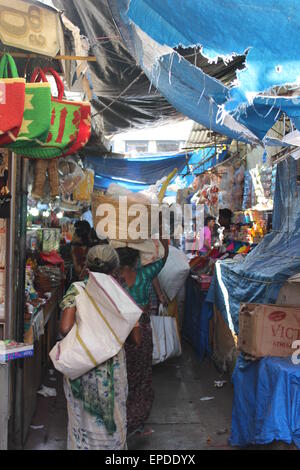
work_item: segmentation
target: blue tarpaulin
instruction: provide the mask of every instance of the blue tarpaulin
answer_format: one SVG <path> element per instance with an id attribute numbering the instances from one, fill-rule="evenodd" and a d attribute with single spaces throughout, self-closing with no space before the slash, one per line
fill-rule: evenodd
<path id="1" fill-rule="evenodd" d="M 112 182 L 120 184 L 133 191 L 137 191 L 145 189 L 150 185 L 154 184 L 159 180 L 166 176 L 176 168 L 181 172 L 186 165 L 192 154 L 185 152 L 173 155 L 146 156 L 135 158 L 117 158 L 101 156 L 87 156 L 86 161 L 88 166 L 95 171 L 95 188 L 106 189 Z"/>
<path id="2" fill-rule="evenodd" d="M 256 0 L 247 1 L 235 0 L 228 2 L 221 1 L 195 2 L 191 0 L 167 0 L 163 2 L 159 0 L 108 0 L 113 15 L 128 49 L 153 84 L 166 99 L 180 112 L 210 129 L 234 139 L 254 144 L 274 145 L 265 135 L 284 111 L 292 118 L 296 127 L 300 129 L 299 111 L 300 107 L 300 98 L 296 96 L 276 99 L 269 99 L 258 97 L 258 93 L 277 85 L 296 83 L 300 74 L 300 66 L 298 62 L 299 39 L 294 28 L 299 24 L 300 5 L 295 0 L 283 1 L 267 0 L 263 2 Z M 247 67 L 239 73 L 240 85 L 229 88 L 186 60 L 172 49 L 176 45 L 188 46 L 193 44 L 202 45 L 207 56 L 230 55 L 237 53 L 243 53 L 249 48 L 247 59 Z"/>
<path id="3" fill-rule="evenodd" d="M 175 178 L 178 182 L 178 176 L 182 187 L 187 187 L 192 181 L 194 177 L 192 173 L 199 174 L 213 167 L 218 163 L 222 163 L 227 157 L 227 150 L 222 151 L 219 155 L 216 155 L 215 148 L 209 148 L 204 150 L 198 150 L 194 152 L 182 153 L 174 155 L 161 155 L 143 156 L 135 158 L 118 158 L 99 156 L 87 156 L 86 162 L 95 172 L 95 189 L 107 189 L 111 183 L 116 183 L 134 192 L 145 190 L 162 178 L 172 172 L 174 168 L 178 168 L 178 173 Z M 172 195 L 169 191 L 166 195 Z"/>
<path id="4" fill-rule="evenodd" d="M 238 263 L 233 260 L 227 261 L 217 261 L 215 271 L 210 289 L 206 300 L 216 304 L 232 331 L 238 334 L 238 322 L 240 303 L 275 303 L 280 289 L 286 280 L 293 275 L 300 272 L 300 205 L 294 202 L 300 200 L 300 186 L 297 182 L 297 162 L 290 156 L 288 159 L 278 164 L 273 214 L 273 231 L 265 237 L 255 249 L 245 257 L 244 262 Z"/>
<path id="5" fill-rule="evenodd" d="M 268 444 L 275 440 L 295 444 L 300 450 L 300 367 L 292 363 L 291 358 L 285 358 L 267 357 L 254 362 L 245 361 L 239 357 L 232 379 L 234 386 L 234 393 L 231 434 L 229 442 L 234 446 L 245 446 L 253 444 Z"/>
<path id="6" fill-rule="evenodd" d="M 247 93 L 258 93 L 269 89 L 273 86 L 297 83 L 300 72 L 299 54 L 300 42 L 300 37 L 298 33 L 300 26 L 300 5 L 298 0 L 208 0 L 204 2 L 191 0 L 131 0 L 129 5 L 128 16 L 135 24 L 161 45 L 166 45 L 170 47 L 199 45 L 203 46 L 203 54 L 212 59 L 223 57 L 229 59 L 234 54 L 243 54 L 248 50 L 245 69 L 238 74 L 239 84 L 229 92 L 233 101 L 230 107 L 233 109 L 237 103 L 248 102 Z"/>

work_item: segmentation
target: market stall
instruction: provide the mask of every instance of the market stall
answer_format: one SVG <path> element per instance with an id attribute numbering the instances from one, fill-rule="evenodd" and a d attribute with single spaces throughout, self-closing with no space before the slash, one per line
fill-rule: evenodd
<path id="1" fill-rule="evenodd" d="M 65 41 L 65 18 L 50 2 L 1 0 L 1 40 L 4 46 L 0 55 L 1 116 L 0 209 L 1 254 L 0 259 L 0 345 L 2 362 L 0 366 L 11 385 L 6 394 L 8 384 L 1 380 L 1 396 L 8 400 L 5 407 L 3 431 L 3 448 L 7 447 L 8 434 L 11 447 L 22 447 L 35 408 L 36 394 L 46 368 L 49 364 L 48 353 L 56 340 L 57 332 L 58 304 L 63 292 L 65 279 L 68 272 L 67 265 L 59 255 L 61 232 L 60 226 L 53 223 L 52 217 L 60 212 L 56 209 L 62 201 L 61 197 L 66 194 L 64 184 L 71 172 L 59 173 L 58 158 L 65 159 L 82 149 L 89 139 L 91 131 L 91 111 L 89 102 L 82 101 L 83 91 L 76 94 L 77 102 L 64 91 L 65 84 L 60 73 L 66 68 L 66 61 L 77 60 L 74 56 L 65 56 L 66 45 L 70 46 L 69 38 Z M 37 210 L 37 205 L 51 200 L 53 207 L 44 207 L 40 214 L 44 220 L 38 220 L 34 228 L 27 218 L 28 211 Z M 35 232 L 39 237 L 26 236 L 27 228 Z M 47 178 L 48 189 L 44 192 L 43 186 Z M 74 184 L 79 188 L 82 177 Z M 22 23 L 22 39 L 20 42 L 20 27 Z M 53 259 L 45 258 L 50 252 Z M 83 168 L 81 176 L 86 176 Z M 46 193 L 46 201 L 42 199 Z"/>
<path id="2" fill-rule="evenodd" d="M 200 358 L 207 354 L 212 356 L 217 367 L 222 371 L 227 370 L 233 371 L 236 354 L 237 335 L 229 329 L 226 322 L 217 307 L 206 301 L 206 296 L 214 275 L 217 277 L 218 263 L 225 260 L 229 263 L 243 262 L 248 254 L 259 244 L 270 231 L 272 226 L 272 196 L 274 192 L 274 173 L 271 166 L 262 163 L 256 166 L 254 171 L 249 172 L 245 166 L 246 157 L 239 153 L 228 153 L 226 162 L 218 163 L 202 173 L 197 174 L 201 167 L 201 162 L 191 166 L 195 176 L 194 184 L 190 187 L 177 192 L 177 202 L 181 204 L 191 202 L 195 215 L 199 204 L 204 208 L 203 219 L 209 216 L 215 217 L 216 221 L 215 227 L 211 232 L 211 242 L 212 248 L 207 254 L 200 252 L 203 245 L 203 234 L 195 244 L 195 229 L 191 230 L 189 246 L 186 239 L 183 246 L 190 258 L 191 274 L 186 285 L 187 293 L 183 336 L 192 343 Z M 249 173 L 250 179 L 246 179 Z M 256 175 L 252 179 L 251 174 Z"/>
<path id="3" fill-rule="evenodd" d="M 299 196 L 298 167 L 296 162 L 291 156 L 279 164 L 274 201 L 273 224 L 273 231 L 264 237 L 260 244 L 241 262 L 228 261 L 218 262 L 207 299 L 215 308 L 233 341 L 229 344 L 224 343 L 218 357 L 225 370 L 234 371 L 233 379 L 235 390 L 233 409 L 232 436 L 231 441 L 233 445 L 266 444 L 274 440 L 299 445 L 297 430 L 299 426 L 298 395 L 294 393 L 292 383 L 299 381 L 297 366 L 292 361 L 292 342 L 298 338 L 297 321 L 300 303 L 298 283 L 300 268 L 298 252 L 299 242 L 299 207 L 291 203 L 292 199 Z M 264 325 L 259 332 L 254 328 L 247 328 L 253 345 L 260 343 L 270 349 L 259 351 L 255 348 L 239 359 L 234 370 L 234 365 L 241 351 L 245 350 L 245 342 L 241 337 L 241 303 L 248 309 L 253 305 L 262 304 L 258 319 L 263 320 L 263 308 L 273 308 L 274 313 L 266 317 L 270 325 L 270 344 L 265 336 L 268 331 Z M 248 419 L 241 411 L 241 400 L 249 405 L 247 411 Z M 276 409 L 282 411 L 275 413 L 269 411 L 276 401 Z M 295 318 L 290 321 L 287 314 L 288 308 Z M 278 407 L 277 398 L 280 394 L 283 405 Z M 278 426 L 278 420 L 285 425 Z M 273 377 L 268 382 L 267 377 Z M 290 413 L 290 408 L 296 411 Z M 253 388 L 254 382 L 258 387 Z"/>

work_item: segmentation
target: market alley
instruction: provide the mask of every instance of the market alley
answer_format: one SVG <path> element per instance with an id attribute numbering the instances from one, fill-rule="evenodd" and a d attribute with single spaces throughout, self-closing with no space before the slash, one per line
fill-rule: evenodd
<path id="1" fill-rule="evenodd" d="M 155 391 L 155 399 L 151 415 L 147 424 L 153 431 L 152 435 L 146 437 L 132 438 L 128 440 L 128 446 L 130 450 L 161 450 L 166 449 L 175 450 L 204 449 L 208 450 L 225 449 L 232 449 L 227 442 L 230 432 L 233 389 L 228 377 L 220 376 L 214 365 L 208 358 L 200 363 L 188 344 L 184 343 L 182 356 L 168 361 L 153 368 L 153 379 Z M 49 372 L 43 384 L 57 390 L 57 397 L 50 397 L 46 398 L 39 395 L 37 409 L 32 422 L 25 446 L 25 450 L 66 450 L 67 428 L 67 410 L 62 385 L 62 375 L 55 371 L 55 382 Z M 219 388 L 215 387 L 214 381 L 227 380 L 223 387 Z M 200 400 L 209 397 L 215 397 L 209 400 Z"/>

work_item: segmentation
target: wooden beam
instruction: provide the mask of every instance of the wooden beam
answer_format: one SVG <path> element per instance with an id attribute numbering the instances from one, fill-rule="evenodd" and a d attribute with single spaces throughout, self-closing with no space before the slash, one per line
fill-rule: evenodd
<path id="1" fill-rule="evenodd" d="M 79 61 L 96 62 L 97 60 L 95 56 L 82 56 L 62 55 L 58 55 L 54 57 L 42 56 L 44 55 L 39 54 L 35 54 L 29 53 L 31 54 L 20 52 L 9 52 L 13 57 L 20 58 L 24 58 L 28 59 L 33 58 L 38 58 L 45 57 L 45 59 L 49 60 L 60 60 Z M 4 55 L 6 52 L 2 51 L 1 50 L 0 55 Z"/>

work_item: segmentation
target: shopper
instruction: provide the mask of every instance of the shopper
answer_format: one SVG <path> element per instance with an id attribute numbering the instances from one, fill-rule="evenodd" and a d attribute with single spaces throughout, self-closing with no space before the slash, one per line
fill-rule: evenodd
<path id="1" fill-rule="evenodd" d="M 84 279 L 86 272 L 86 259 L 88 250 L 89 250 L 91 238 L 91 228 L 90 224 L 86 221 L 79 221 L 75 223 L 75 232 L 71 244 L 71 253 L 74 271 L 73 276 L 73 280 L 76 281 Z"/>
<path id="2" fill-rule="evenodd" d="M 126 364 L 124 348 L 122 348 L 118 354 L 75 380 L 70 380 L 64 377 L 64 387 L 68 409 L 68 449 L 77 450 L 126 450 L 126 417 L 127 381 Z M 115 250 L 109 245 L 99 245 L 90 249 L 87 256 L 87 265 L 91 272 L 100 272 L 106 274 L 113 274 L 119 265 L 119 259 Z M 78 293 L 76 284 L 72 284 L 61 303 L 62 315 L 60 326 L 60 332 L 64 336 L 69 332 L 75 323 L 76 315 L 76 305 L 75 298 Z M 87 279 L 83 282 L 86 284 Z"/>
<path id="3" fill-rule="evenodd" d="M 139 251 L 129 248 L 123 248 L 117 249 L 120 260 L 120 276 L 119 281 L 139 306 L 143 309 L 143 313 L 139 321 L 140 345 L 134 344 L 129 338 L 125 344 L 128 384 L 127 415 L 127 431 L 129 435 L 145 435 L 149 433 L 149 430 L 145 430 L 144 425 L 149 416 L 152 406 L 154 398 L 154 391 L 152 385 L 152 354 L 153 350 L 152 333 L 149 310 L 149 298 L 152 282 L 161 270 L 165 263 L 168 253 L 168 241 L 164 240 L 165 255 L 163 259 L 143 267 L 139 264 Z"/>
<path id="4" fill-rule="evenodd" d="M 216 219 L 212 216 L 207 216 L 205 220 L 204 228 L 203 232 L 203 243 L 201 243 L 201 239 L 202 237 L 200 237 L 200 241 L 201 247 L 199 245 L 199 254 L 208 256 L 212 248 L 212 235 L 215 224 Z"/>

